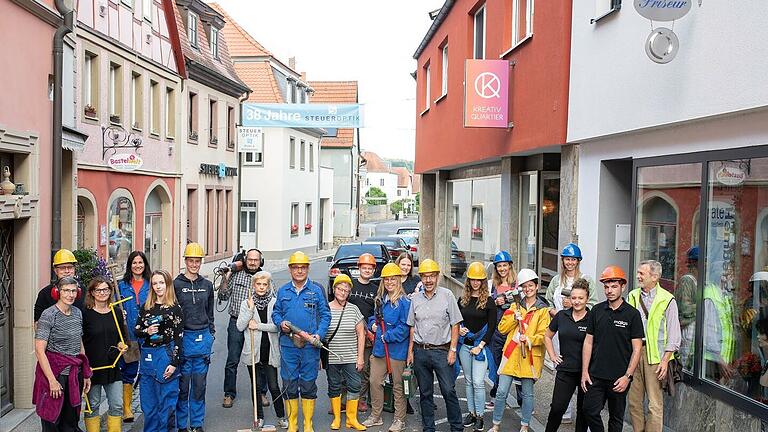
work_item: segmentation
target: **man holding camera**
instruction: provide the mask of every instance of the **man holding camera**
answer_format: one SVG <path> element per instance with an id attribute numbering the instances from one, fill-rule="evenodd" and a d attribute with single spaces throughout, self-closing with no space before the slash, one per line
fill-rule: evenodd
<path id="1" fill-rule="evenodd" d="M 238 365 L 244 344 L 244 333 L 238 330 L 236 324 L 241 304 L 248 296 L 252 276 L 259 271 L 263 265 L 262 253 L 257 249 L 249 249 L 244 256 L 240 253 L 230 265 L 221 270 L 227 282 L 225 287 L 220 290 L 220 302 L 229 299 L 228 311 L 230 315 L 227 333 L 227 346 L 228 352 L 225 367 L 223 408 L 232 408 L 237 391 L 236 382 Z"/>

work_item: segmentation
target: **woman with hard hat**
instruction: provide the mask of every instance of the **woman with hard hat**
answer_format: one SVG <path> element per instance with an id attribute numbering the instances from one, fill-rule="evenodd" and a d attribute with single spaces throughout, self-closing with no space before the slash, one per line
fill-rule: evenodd
<path id="1" fill-rule="evenodd" d="M 499 369 L 499 385 L 493 415 L 493 426 L 491 431 L 499 432 L 508 393 L 514 378 L 520 379 L 522 390 L 521 425 L 520 432 L 528 432 L 534 404 L 533 384 L 540 377 L 543 363 L 544 351 L 544 335 L 550 321 L 547 305 L 537 297 L 539 277 L 532 269 L 522 269 L 516 277 L 522 292 L 522 300 L 511 305 L 504 315 L 498 326 L 498 330 L 507 336 Z"/>
<path id="2" fill-rule="evenodd" d="M 346 383 L 347 398 L 346 405 L 346 427 L 356 430 L 367 430 L 357 419 L 357 413 L 361 384 L 361 372 L 365 364 L 363 357 L 365 344 L 365 320 L 358 307 L 348 302 L 353 281 L 345 274 L 340 274 L 335 279 L 332 287 L 334 298 L 329 304 L 331 319 L 328 332 L 325 339 L 325 344 L 334 354 L 327 357 L 326 369 L 328 382 L 328 393 L 334 418 L 330 426 L 331 430 L 339 430 L 341 425 L 342 386 Z"/>
<path id="3" fill-rule="evenodd" d="M 403 375 L 405 369 L 410 337 L 410 327 L 406 324 L 411 303 L 402 287 L 401 278 L 402 272 L 400 267 L 392 262 L 384 266 L 381 275 L 382 279 L 377 292 L 374 315 L 369 321 L 369 327 L 375 334 L 374 344 L 370 360 L 371 366 L 371 414 L 362 425 L 369 427 L 383 425 L 381 417 L 384 400 L 383 384 L 386 375 L 391 374 L 395 412 L 393 422 L 389 428 L 388 432 L 402 432 L 405 428 L 406 406 Z"/>
<path id="4" fill-rule="evenodd" d="M 516 272 L 511 254 L 503 250 L 494 255 L 493 261 L 492 276 L 488 281 L 491 296 L 495 299 L 494 302 L 497 307 L 497 323 L 501 320 L 502 314 L 508 309 L 510 304 L 504 294 L 517 286 L 515 279 Z M 507 338 L 496 329 L 493 334 L 491 345 L 491 350 L 496 366 L 501 362 L 502 354 L 502 349 Z M 495 398 L 497 393 L 498 385 L 498 379 L 496 379 L 490 393 L 491 398 L 487 403 L 489 408 L 493 408 Z"/>
<path id="5" fill-rule="evenodd" d="M 485 389 L 484 382 L 486 371 L 490 371 L 493 377 L 496 370 L 490 350 L 490 343 L 497 324 L 496 308 L 494 300 L 490 295 L 487 280 L 487 274 L 481 262 L 472 262 L 468 268 L 463 292 L 458 302 L 459 309 L 463 317 L 463 321 L 459 329 L 460 334 L 459 345 L 459 360 L 465 376 L 467 404 L 469 412 L 464 420 L 464 427 L 474 427 L 475 432 L 482 432 L 484 428 L 483 414 L 485 409 Z"/>
<path id="6" fill-rule="evenodd" d="M 398 265 L 401 270 L 401 284 L 406 294 L 410 295 L 417 290 L 421 280 L 419 276 L 413 274 L 414 258 L 409 252 L 402 252 L 395 261 L 395 264 Z"/>

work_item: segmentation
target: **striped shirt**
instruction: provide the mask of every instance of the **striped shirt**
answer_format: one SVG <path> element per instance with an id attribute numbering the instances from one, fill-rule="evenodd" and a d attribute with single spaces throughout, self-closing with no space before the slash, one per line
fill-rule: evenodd
<path id="1" fill-rule="evenodd" d="M 331 351 L 339 356 L 339 358 L 333 354 L 329 354 L 329 364 L 344 364 L 355 363 L 357 358 L 357 340 L 356 325 L 363 320 L 363 316 L 358 307 L 351 303 L 347 303 L 345 309 L 342 321 L 335 335 L 328 346 Z M 339 322 L 343 310 L 331 309 L 331 321 L 328 330 L 327 337 L 330 337 Z"/>
<path id="2" fill-rule="evenodd" d="M 35 334 L 35 339 L 47 341 L 46 351 L 72 356 L 77 356 L 81 350 L 81 344 L 83 333 L 83 322 L 82 313 L 77 307 L 71 306 L 69 315 L 64 314 L 55 304 L 43 311 L 37 323 L 37 328 Z M 62 371 L 61 375 L 68 375 L 70 368 L 69 366 Z"/>

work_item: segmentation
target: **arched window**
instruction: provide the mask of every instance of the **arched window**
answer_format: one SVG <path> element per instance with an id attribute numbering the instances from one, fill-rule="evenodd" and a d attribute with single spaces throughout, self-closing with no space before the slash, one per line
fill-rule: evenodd
<path id="1" fill-rule="evenodd" d="M 662 265 L 662 280 L 674 281 L 677 234 L 677 213 L 675 209 L 670 203 L 660 196 L 654 196 L 645 201 L 642 210 L 642 218 L 641 231 L 642 239 L 641 260 L 651 259 L 659 261 Z"/>
<path id="2" fill-rule="evenodd" d="M 134 239 L 134 207 L 132 202 L 127 196 L 115 196 L 111 201 L 108 208 L 108 216 L 107 221 L 109 234 L 108 247 L 109 263 L 125 264 L 128 256 L 133 249 Z"/>

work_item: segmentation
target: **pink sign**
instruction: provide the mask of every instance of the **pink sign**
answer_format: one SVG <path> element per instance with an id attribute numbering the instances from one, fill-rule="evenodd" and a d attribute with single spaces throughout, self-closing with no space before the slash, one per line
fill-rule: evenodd
<path id="1" fill-rule="evenodd" d="M 464 127 L 488 127 L 507 128 L 509 123 L 508 112 L 509 72 L 509 62 L 505 60 L 483 60 L 467 59 L 465 65 L 465 92 Z"/>

